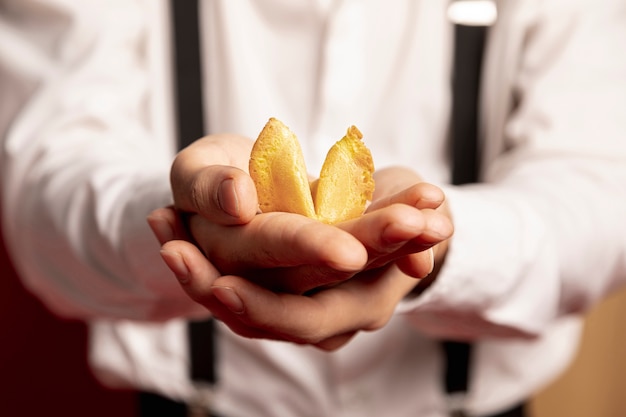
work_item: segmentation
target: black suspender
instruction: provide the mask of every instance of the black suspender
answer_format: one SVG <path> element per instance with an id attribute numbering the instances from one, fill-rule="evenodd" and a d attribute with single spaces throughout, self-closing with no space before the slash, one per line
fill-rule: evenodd
<path id="1" fill-rule="evenodd" d="M 452 160 L 452 182 L 457 185 L 477 182 L 480 165 L 479 138 L 479 97 L 484 49 L 488 28 L 484 26 L 469 26 L 457 24 L 454 29 L 454 46 L 452 85 L 452 101 L 450 133 Z M 468 381 L 471 370 L 472 344 L 456 341 L 443 341 L 442 346 L 446 362 L 446 366 L 444 378 L 446 391 L 452 395 L 466 392 L 468 388 Z M 489 416 L 492 417 L 523 417 L 525 413 L 525 405 L 521 403 L 508 410 Z M 452 409 L 452 417 L 461 417 L 466 415 L 462 408 L 462 403 L 461 407 Z"/>
<path id="2" fill-rule="evenodd" d="M 173 35 L 172 44 L 172 53 L 174 58 L 175 102 L 175 109 L 178 143 L 179 147 L 183 148 L 204 135 L 205 131 L 204 122 L 204 111 L 202 91 L 202 75 L 200 51 L 199 10 L 198 0 L 170 0 L 172 31 Z"/>
<path id="3" fill-rule="evenodd" d="M 468 26 L 456 24 L 454 28 L 454 48 L 452 82 L 452 102 L 450 132 L 452 165 L 452 183 L 459 185 L 478 181 L 479 154 L 478 149 L 479 94 L 483 52 L 487 28 L 483 26 Z M 446 391 L 451 395 L 463 394 L 467 391 L 471 366 L 471 344 L 457 341 L 444 341 L 442 345 L 446 366 L 444 378 Z M 461 408 L 453 411 L 453 415 L 464 415 Z"/>
<path id="4" fill-rule="evenodd" d="M 483 52 L 487 28 L 483 26 L 468 26 L 455 24 L 454 39 L 455 43 L 453 61 L 451 122 L 450 133 L 452 149 L 452 183 L 458 185 L 478 181 L 479 154 L 478 149 L 478 122 L 479 118 L 478 103 Z"/>

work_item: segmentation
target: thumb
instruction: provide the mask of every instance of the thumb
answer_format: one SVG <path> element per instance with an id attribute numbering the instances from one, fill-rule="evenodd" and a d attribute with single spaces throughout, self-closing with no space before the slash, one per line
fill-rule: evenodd
<path id="1" fill-rule="evenodd" d="M 226 225 L 247 223 L 253 218 L 258 209 L 256 189 L 250 176 L 245 172 L 253 142 L 248 138 L 224 133 L 223 135 L 210 135 L 196 141 L 180 152 L 173 162 L 170 173 L 170 180 L 175 207 L 179 210 L 198 214 L 218 224 Z"/>
<path id="2" fill-rule="evenodd" d="M 258 201 L 256 188 L 250 176 L 242 170 L 231 166 L 213 165 L 201 169 L 188 176 L 181 175 L 176 180 L 172 179 L 172 187 L 176 208 L 183 211 L 196 213 L 216 223 L 224 225 L 244 224 L 249 222 L 258 211 Z"/>

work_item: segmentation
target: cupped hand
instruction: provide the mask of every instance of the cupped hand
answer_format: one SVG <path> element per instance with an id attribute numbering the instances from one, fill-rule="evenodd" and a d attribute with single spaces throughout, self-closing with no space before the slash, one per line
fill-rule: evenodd
<path id="1" fill-rule="evenodd" d="M 416 280 L 400 272 L 393 264 L 360 273 L 357 278 L 307 295 L 271 291 L 241 276 L 222 275 L 204 255 L 197 246 L 186 240 L 181 239 L 179 234 L 185 231 L 174 210 L 163 208 L 152 213 L 149 220 L 161 242 L 163 259 L 174 273 L 190 298 L 206 307 L 214 316 L 222 321 L 233 331 L 243 337 L 287 341 L 302 344 L 310 344 L 326 350 L 336 349 L 348 342 L 357 331 L 378 329 L 389 320 L 398 302 L 414 287 Z"/>
<path id="2" fill-rule="evenodd" d="M 377 172 L 375 200 L 365 215 L 333 227 L 301 216 L 284 213 L 271 213 L 256 215 L 258 206 L 256 191 L 253 183 L 246 172 L 252 141 L 235 135 L 212 135 L 201 139 L 179 153 L 172 167 L 171 179 L 176 209 L 188 213 L 190 235 L 221 274 L 242 275 L 267 288 L 296 294 L 347 280 L 365 267 L 376 268 L 395 260 L 407 274 L 419 278 L 426 276 L 433 268 L 432 252 L 426 250 L 448 236 L 450 231 L 445 216 L 435 210 L 445 200 L 440 189 L 425 183 L 413 172 L 405 169 L 395 168 Z"/>
<path id="3" fill-rule="evenodd" d="M 306 295 L 295 292 L 273 291 L 242 276 L 224 274 L 215 267 L 197 246 L 181 238 L 184 230 L 177 222 L 178 218 L 173 210 L 161 209 L 151 215 L 151 224 L 157 224 L 167 218 L 172 230 L 169 235 L 161 233 L 164 259 L 179 279 L 183 288 L 192 299 L 203 305 L 238 334 L 245 337 L 288 341 L 303 344 L 310 344 L 326 350 L 336 349 L 348 342 L 358 331 L 378 329 L 389 320 L 398 302 L 410 292 L 419 281 L 405 274 L 393 262 L 381 267 L 366 269 L 357 274 L 350 273 L 351 279 Z M 393 232 L 386 232 L 398 240 L 396 252 L 406 252 L 405 246 L 431 246 L 437 235 L 448 236 L 451 232 L 450 224 L 441 218 L 432 217 L 435 221 L 427 219 L 424 224 L 431 222 L 442 227 L 434 227 L 422 236 L 402 240 L 403 230 L 388 225 Z M 361 226 L 365 226 L 368 222 L 385 224 L 381 219 L 393 219 L 395 214 L 406 212 L 398 217 L 405 218 L 405 214 L 417 209 L 395 202 L 399 198 L 404 201 L 407 196 L 395 195 L 389 200 L 390 206 L 377 208 L 363 217 Z M 356 235 L 362 232 L 361 240 L 370 241 L 366 250 L 370 258 L 389 256 L 393 251 L 376 245 L 382 241 L 376 232 L 367 237 L 369 227 L 357 228 L 358 222 L 341 226 L 347 229 L 353 227 Z M 298 216 L 277 213 L 267 215 L 270 227 L 273 221 L 286 220 L 283 216 L 302 219 Z M 298 279 L 297 268 L 284 268 L 286 278 Z M 307 220 L 303 224 L 303 230 L 321 224 Z M 403 192 L 414 196 L 415 190 Z M 430 215 L 437 210 L 427 209 Z M 415 234 L 410 232 L 407 237 L 411 237 Z M 322 225 L 327 229 L 333 226 Z"/>
<path id="4" fill-rule="evenodd" d="M 363 216 L 332 226 L 298 215 L 286 213 L 267 213 L 257 215 L 247 224 L 236 227 L 216 223 L 201 216 L 193 216 L 189 223 L 195 241 L 215 267 L 224 274 L 243 276 L 264 287 L 276 291 L 298 294 L 344 281 L 365 269 L 379 268 L 396 260 L 403 271 L 413 277 L 422 278 L 433 270 L 434 256 L 428 249 L 448 238 L 452 232 L 451 222 L 446 212 L 438 209 L 445 199 L 440 189 L 430 184 L 415 182 L 417 175 L 394 168 L 395 178 L 391 187 L 391 175 L 382 174 L 380 197 Z M 396 191 L 400 185 L 412 184 L 390 196 L 384 193 Z"/>
<path id="5" fill-rule="evenodd" d="M 345 343 L 359 330 L 372 330 L 386 323 L 399 301 L 414 288 L 419 278 L 428 274 L 445 253 L 445 243 L 452 233 L 452 223 L 440 189 L 424 182 L 412 171 L 401 168 L 391 168 L 377 173 L 374 201 L 363 216 L 334 226 L 326 225 L 302 216 L 286 213 L 257 214 L 258 203 L 254 186 L 246 170 L 252 141 L 229 134 L 204 138 L 179 154 L 172 168 L 172 186 L 177 210 L 189 213 L 187 224 L 183 227 L 177 212 L 168 208 L 155 211 L 148 220 L 163 246 L 163 257 L 191 298 L 205 306 L 239 335 L 250 337 L 259 337 L 312 344 L 327 349 L 333 349 Z"/>
<path id="6" fill-rule="evenodd" d="M 259 214 L 247 224 L 234 227 L 217 224 L 199 216 L 193 216 L 189 223 L 195 242 L 214 266 L 224 274 L 243 276 L 256 283 L 272 290 L 300 294 L 316 288 L 339 283 L 366 269 L 378 268 L 399 258 L 404 258 L 416 252 L 426 252 L 411 262 L 410 275 L 420 278 L 430 273 L 433 267 L 433 259 L 427 249 L 449 236 L 450 228 L 445 216 L 432 209 L 421 210 L 405 204 L 396 204 L 373 211 L 355 219 L 336 226 L 330 226 L 302 216 L 288 213 L 273 213 Z"/>

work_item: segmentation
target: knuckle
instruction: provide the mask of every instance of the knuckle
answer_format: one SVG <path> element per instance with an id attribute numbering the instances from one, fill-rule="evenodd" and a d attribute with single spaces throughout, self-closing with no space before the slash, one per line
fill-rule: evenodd
<path id="1" fill-rule="evenodd" d="M 403 204 L 395 204 L 389 207 L 390 220 L 395 222 L 397 221 L 401 221 L 409 216 L 413 216 L 419 212 L 415 207 L 409 205 Z"/>
<path id="2" fill-rule="evenodd" d="M 198 213 L 207 213 L 211 206 L 212 201 L 209 195 L 209 189 L 203 181 L 196 180 L 193 185 L 191 189 L 191 199 L 193 206 Z"/>
<path id="3" fill-rule="evenodd" d="M 364 325 L 364 330 L 371 331 L 373 331 L 378 330 L 382 328 L 388 323 L 390 319 L 390 315 L 386 315 L 384 316 L 375 318 L 369 321 L 369 322 L 365 327 Z"/>

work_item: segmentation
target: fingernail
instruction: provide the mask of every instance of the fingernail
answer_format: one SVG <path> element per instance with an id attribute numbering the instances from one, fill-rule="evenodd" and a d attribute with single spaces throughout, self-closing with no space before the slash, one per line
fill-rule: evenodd
<path id="1" fill-rule="evenodd" d="M 161 245 L 165 243 L 174 239 L 175 235 L 173 226 L 166 220 L 162 218 L 154 216 L 148 216 L 147 221 L 152 231 Z"/>
<path id="2" fill-rule="evenodd" d="M 244 305 L 240 297 L 236 293 L 233 288 L 220 286 L 212 286 L 212 292 L 220 302 L 232 312 L 238 314 L 242 314 L 244 311 Z"/>
<path id="3" fill-rule="evenodd" d="M 239 206 L 238 197 L 235 188 L 235 183 L 234 179 L 230 178 L 222 181 L 219 186 L 218 191 L 218 203 L 221 209 L 228 214 L 234 217 L 239 217 Z"/>
<path id="4" fill-rule="evenodd" d="M 181 284 L 187 284 L 189 281 L 189 271 L 182 257 L 179 253 L 165 250 L 161 250 L 160 253 L 162 258 L 166 264 L 174 274 Z"/>

